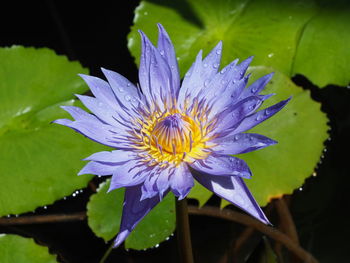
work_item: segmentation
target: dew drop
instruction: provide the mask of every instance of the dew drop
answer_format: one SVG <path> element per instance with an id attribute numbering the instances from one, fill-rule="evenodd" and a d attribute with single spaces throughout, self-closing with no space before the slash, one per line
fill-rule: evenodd
<path id="1" fill-rule="evenodd" d="M 177 57 L 178 62 L 181 58 L 179 57 Z"/>
<path id="2" fill-rule="evenodd" d="M 270 58 L 274 56 L 274 53 L 270 53 L 269 55 L 268 53 L 268 58 Z"/>
<path id="3" fill-rule="evenodd" d="M 132 98 L 128 95 L 127 95 L 124 97 L 126 101 L 130 101 L 131 99 Z"/>
<path id="4" fill-rule="evenodd" d="M 157 244 L 156 243 L 155 248 L 158 248 L 159 246 L 159 244 Z"/>
<path id="5" fill-rule="evenodd" d="M 130 87 L 132 85 L 129 83 L 127 83 L 127 87 Z"/>
<path id="6" fill-rule="evenodd" d="M 216 50 L 216 54 L 219 55 L 221 54 L 221 49 L 217 49 L 219 50 Z"/>
<path id="7" fill-rule="evenodd" d="M 144 12 L 145 17 L 147 14 L 148 16 L 148 12 Z"/>
<path id="8" fill-rule="evenodd" d="M 221 84 L 226 84 L 227 81 L 225 80 L 223 80 L 222 79 Z"/>
<path id="9" fill-rule="evenodd" d="M 219 65 L 220 64 L 217 63 L 213 64 L 213 68 L 215 68 L 215 69 L 219 67 Z"/>
<path id="10" fill-rule="evenodd" d="M 239 139 L 239 135 L 234 135 L 234 141 L 237 141 Z"/>
<path id="11" fill-rule="evenodd" d="M 159 52 L 161 56 L 164 56 L 164 50 L 160 50 Z"/>
<path id="12" fill-rule="evenodd" d="M 121 93 L 124 92 L 124 89 L 121 87 L 118 88 L 118 89 Z"/>
<path id="13" fill-rule="evenodd" d="M 251 90 L 251 93 L 256 93 L 257 89 L 257 87 L 253 87 Z"/>
<path id="14" fill-rule="evenodd" d="M 10 218 L 11 216 L 12 215 L 7 215 L 7 218 Z"/>
<path id="15" fill-rule="evenodd" d="M 225 68 L 221 70 L 220 73 L 223 74 L 226 72 L 226 68 Z"/>
<path id="16" fill-rule="evenodd" d="M 260 114 L 257 114 L 256 118 L 254 119 L 257 121 L 259 121 L 261 118 Z"/>
<path id="17" fill-rule="evenodd" d="M 63 200 L 66 200 L 67 198 L 68 197 L 63 197 Z"/>
<path id="18" fill-rule="evenodd" d="M 210 80 L 208 78 L 207 80 L 205 80 L 204 85 L 206 88 L 209 84 Z"/>
<path id="19" fill-rule="evenodd" d="M 209 64 L 205 63 L 204 62 L 203 67 L 207 68 L 205 67 L 208 67 L 208 65 Z"/>
<path id="20" fill-rule="evenodd" d="M 300 186 L 299 191 L 303 191 L 303 188 L 301 187 Z"/>
<path id="21" fill-rule="evenodd" d="M 46 210 L 47 208 L 47 206 L 45 206 L 42 208 Z"/>
<path id="22" fill-rule="evenodd" d="M 312 176 L 315 177 L 317 176 L 317 173 L 315 172 L 313 172 Z"/>
<path id="23" fill-rule="evenodd" d="M 264 113 L 267 117 L 268 116 L 270 112 L 269 111 L 268 107 L 267 109 L 265 109 Z"/>

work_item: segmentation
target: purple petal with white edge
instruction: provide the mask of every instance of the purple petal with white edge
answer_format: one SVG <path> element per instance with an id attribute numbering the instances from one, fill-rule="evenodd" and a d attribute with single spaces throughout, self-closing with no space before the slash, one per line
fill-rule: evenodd
<path id="1" fill-rule="evenodd" d="M 194 163 L 190 164 L 191 168 L 192 168 L 200 172 L 212 175 L 219 176 L 225 176 L 229 177 L 234 176 L 238 176 L 246 178 L 251 178 L 251 172 L 248 166 L 245 161 L 236 157 L 225 155 L 217 155 L 211 154 L 205 159 L 200 160 L 196 160 Z"/>
<path id="2" fill-rule="evenodd" d="M 92 174 L 100 176 L 103 176 L 112 175 L 115 170 L 120 166 L 120 164 L 114 163 L 108 163 L 96 162 L 92 161 L 88 163 L 79 171 L 78 175 L 88 174 Z"/>
<path id="3" fill-rule="evenodd" d="M 260 78 L 253 83 L 247 88 L 243 91 L 240 97 L 240 99 L 243 99 L 252 95 L 259 94 L 264 88 L 271 79 L 273 77 L 274 73 L 273 72 L 271 73 L 266 75 Z"/>
<path id="4" fill-rule="evenodd" d="M 68 119 L 59 119 L 52 122 L 54 123 L 66 126 L 73 129 L 78 132 L 92 140 L 104 145 L 116 148 L 116 147 L 121 148 L 122 146 L 119 141 L 113 138 L 114 134 L 117 134 L 119 131 L 112 126 L 106 125 L 99 121 L 98 122 L 94 121 L 72 121 Z"/>
<path id="5" fill-rule="evenodd" d="M 218 114 L 217 119 L 218 122 L 213 132 L 216 132 L 224 134 L 231 129 L 236 126 L 247 116 L 251 114 L 257 110 L 261 106 L 262 101 L 259 97 L 255 96 L 251 96 L 240 101 Z"/>
<path id="6" fill-rule="evenodd" d="M 158 43 L 157 47 L 161 56 L 163 57 L 169 66 L 171 71 L 171 86 L 170 86 L 172 97 L 177 97 L 180 87 L 180 78 L 178 65 L 175 52 L 174 47 L 170 38 L 168 34 L 162 25 L 158 23 L 157 25 L 159 30 Z"/>
<path id="7" fill-rule="evenodd" d="M 132 151 L 119 150 L 116 150 L 112 151 L 107 151 L 99 152 L 95 153 L 84 159 L 84 160 L 91 161 L 103 162 L 114 163 L 121 163 L 126 162 L 136 157 L 135 153 L 131 152 Z"/>
<path id="8" fill-rule="evenodd" d="M 118 111 L 107 104 L 93 97 L 82 95 L 77 94 L 76 96 L 78 97 L 85 106 L 101 120 L 106 123 L 109 124 L 118 129 L 119 134 L 127 135 L 126 129 L 129 128 L 130 130 L 133 126 L 131 122 L 127 122 L 119 121 L 121 116 L 125 115 L 125 114 L 124 110 L 120 107 Z"/>
<path id="9" fill-rule="evenodd" d="M 105 81 L 99 78 L 87 75 L 81 74 L 78 75 L 86 82 L 93 94 L 98 100 L 103 102 L 108 105 L 114 109 L 120 107 L 120 106 L 109 84 Z"/>
<path id="10" fill-rule="evenodd" d="M 218 71 L 221 59 L 222 49 L 222 41 L 220 41 L 203 60 L 203 65 L 201 73 L 201 77 L 204 79 L 212 79 L 213 77 Z"/>
<path id="11" fill-rule="evenodd" d="M 193 177 L 187 165 L 183 163 L 184 164 L 182 164 L 175 168 L 174 172 L 171 176 L 170 181 L 170 187 L 175 196 L 177 196 L 179 201 L 186 197 L 189 192 L 194 185 L 194 182 Z"/>
<path id="12" fill-rule="evenodd" d="M 149 102 L 155 102 L 155 104 L 164 109 L 164 104 L 165 100 L 170 101 L 171 97 L 172 86 L 171 79 L 172 77 L 170 67 L 165 60 L 143 32 L 139 30 L 142 40 L 142 51 L 140 64 L 139 77 L 141 88 L 145 96 Z"/>
<path id="13" fill-rule="evenodd" d="M 141 195 L 141 184 L 136 186 L 126 188 L 125 195 L 123 206 L 123 211 L 120 229 L 120 231 L 116 238 L 114 242 L 114 248 L 119 246 L 127 237 L 130 233 L 135 227 L 150 211 L 150 210 L 160 202 L 159 196 L 157 195 L 152 198 L 150 198 L 140 201 Z"/>
<path id="14" fill-rule="evenodd" d="M 156 185 L 156 182 L 159 176 L 159 174 L 153 173 L 149 173 L 147 177 L 146 177 L 144 181 L 141 189 L 142 191 L 142 195 L 140 200 L 144 200 L 145 199 L 154 197 L 155 195 L 159 195 L 159 192 Z"/>
<path id="15" fill-rule="evenodd" d="M 118 106 L 120 105 L 131 114 L 133 114 L 133 111 L 129 111 L 143 102 L 143 96 L 138 88 L 133 84 L 126 78 L 116 72 L 102 68 L 101 69 L 109 83 L 118 102 Z"/>
<path id="16" fill-rule="evenodd" d="M 238 127 L 233 130 L 230 134 L 235 134 L 243 132 L 248 130 L 254 127 L 260 123 L 271 117 L 278 112 L 289 102 L 291 98 L 287 98 L 289 99 L 280 102 L 276 104 L 265 109 L 259 111 L 247 117 L 240 123 Z"/>
<path id="17" fill-rule="evenodd" d="M 205 175 L 201 174 L 194 173 L 193 175 L 198 182 L 208 189 L 213 192 L 220 197 L 230 202 L 243 210 L 260 221 L 265 224 L 271 224 L 255 200 L 247 187 L 244 182 L 243 179 L 237 176 L 230 177 L 220 176 L 214 176 L 206 174 Z"/>
<path id="18" fill-rule="evenodd" d="M 269 138 L 259 134 L 249 133 L 239 133 L 239 134 L 228 136 L 222 138 L 218 138 L 211 141 L 213 143 L 217 145 L 211 148 L 215 153 L 224 154 L 241 154 L 257 150 L 277 143 L 277 142 Z"/>
<path id="19" fill-rule="evenodd" d="M 182 109 L 186 101 L 191 104 L 193 100 L 202 89 L 204 85 L 204 80 L 201 76 L 202 66 L 203 66 L 202 59 L 202 51 L 201 49 L 197 55 L 195 62 L 193 63 L 191 67 L 185 75 L 180 89 L 178 99 L 178 103 Z"/>
<path id="20" fill-rule="evenodd" d="M 97 117 L 89 113 L 88 113 L 79 107 L 73 106 L 61 106 L 61 108 L 68 112 L 75 120 L 90 121 L 99 122 L 97 123 L 102 123 Z"/>
<path id="21" fill-rule="evenodd" d="M 111 182 L 108 192 L 123 187 L 127 187 L 137 185 L 142 183 L 145 179 L 148 174 L 147 170 L 146 172 L 144 165 L 140 166 L 137 159 L 134 159 L 122 164 L 114 171 Z"/>

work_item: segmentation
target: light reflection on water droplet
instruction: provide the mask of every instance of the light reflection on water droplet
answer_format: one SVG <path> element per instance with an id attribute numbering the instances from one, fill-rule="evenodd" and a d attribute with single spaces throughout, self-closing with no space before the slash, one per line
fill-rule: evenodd
<path id="1" fill-rule="evenodd" d="M 221 49 L 218 49 L 216 52 L 217 55 L 220 55 L 221 53 Z"/>
<path id="2" fill-rule="evenodd" d="M 128 95 L 126 95 L 125 98 L 126 101 L 130 101 L 131 99 L 132 98 Z"/>
<path id="3" fill-rule="evenodd" d="M 120 87 L 117 89 L 121 92 L 124 92 L 124 89 L 121 87 Z"/>
<path id="4" fill-rule="evenodd" d="M 220 65 L 216 63 L 214 64 L 213 65 L 214 68 L 218 68 L 219 66 Z"/>
<path id="5" fill-rule="evenodd" d="M 207 65 L 209 64 L 205 63 L 203 65 L 205 68 L 209 66 Z"/>

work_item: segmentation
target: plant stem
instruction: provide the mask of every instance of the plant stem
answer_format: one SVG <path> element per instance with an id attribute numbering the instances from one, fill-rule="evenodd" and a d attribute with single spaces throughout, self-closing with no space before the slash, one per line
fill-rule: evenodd
<path id="1" fill-rule="evenodd" d="M 114 242 L 112 241 L 111 240 L 111 245 L 109 246 L 107 250 L 104 254 L 100 261 L 98 262 L 101 263 L 105 263 L 106 260 L 112 251 L 113 249 Z"/>
<path id="2" fill-rule="evenodd" d="M 176 200 L 176 220 L 177 232 L 178 248 L 180 256 L 180 262 L 185 263 L 194 263 L 193 258 L 191 241 L 188 215 L 187 202 L 186 198 L 182 200 Z"/>

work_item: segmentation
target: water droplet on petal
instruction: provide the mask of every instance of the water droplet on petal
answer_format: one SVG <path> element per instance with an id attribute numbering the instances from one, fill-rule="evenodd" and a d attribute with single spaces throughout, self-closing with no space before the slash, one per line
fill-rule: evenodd
<path id="1" fill-rule="evenodd" d="M 208 78 L 206 81 L 205 79 L 204 86 L 207 87 L 210 81 Z"/>
<path id="2" fill-rule="evenodd" d="M 220 73 L 223 74 L 226 72 L 226 68 L 225 68 L 221 70 Z"/>
<path id="3" fill-rule="evenodd" d="M 235 135 L 234 136 L 234 141 L 237 141 L 239 139 L 239 135 L 237 134 Z"/>
<path id="4" fill-rule="evenodd" d="M 257 121 L 259 121 L 261 119 L 261 115 L 259 114 L 258 113 L 255 119 Z"/>
<path id="5" fill-rule="evenodd" d="M 268 108 L 266 109 L 265 109 L 264 113 L 267 117 L 268 116 L 270 112 Z"/>
<path id="6" fill-rule="evenodd" d="M 226 80 L 222 80 L 221 82 L 222 84 L 226 84 L 227 81 Z"/>
<path id="7" fill-rule="evenodd" d="M 208 67 L 208 65 L 209 64 L 205 63 L 204 62 L 203 67 L 207 68 L 205 67 Z"/>
<path id="8" fill-rule="evenodd" d="M 128 95 L 127 95 L 124 97 L 126 101 L 130 101 L 131 99 L 132 98 Z"/>
<path id="9" fill-rule="evenodd" d="M 131 84 L 129 83 L 127 83 L 127 87 L 130 87 Z"/>
<path id="10" fill-rule="evenodd" d="M 164 56 L 164 50 L 160 50 L 159 52 L 161 56 Z"/>
<path id="11" fill-rule="evenodd" d="M 219 55 L 221 54 L 221 49 L 217 49 L 219 50 L 216 50 L 216 54 Z"/>
<path id="12" fill-rule="evenodd" d="M 213 64 L 213 66 L 214 68 L 218 68 L 220 66 L 218 65 L 220 64 L 217 63 Z"/>
<path id="13" fill-rule="evenodd" d="M 124 89 L 122 87 L 120 87 L 118 88 L 119 92 L 122 92 L 120 93 L 124 92 Z"/>

